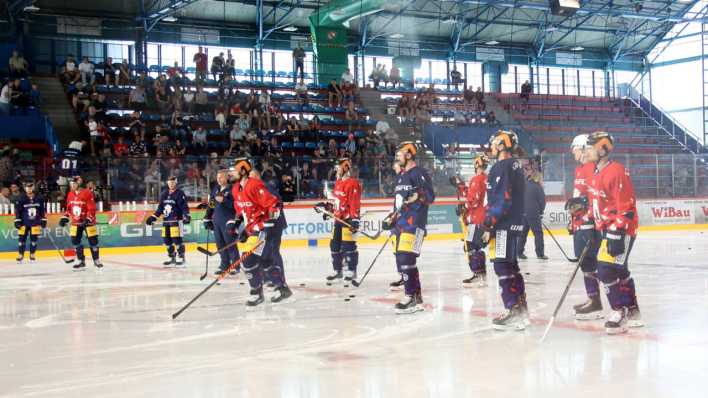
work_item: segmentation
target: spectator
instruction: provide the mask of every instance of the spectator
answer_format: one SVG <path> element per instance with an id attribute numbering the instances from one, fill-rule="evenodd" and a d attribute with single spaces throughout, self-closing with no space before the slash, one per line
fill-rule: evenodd
<path id="1" fill-rule="evenodd" d="M 302 105 L 307 105 L 309 100 L 308 97 L 308 89 L 306 84 L 305 84 L 303 79 L 300 79 L 299 83 L 295 85 L 294 90 L 295 88 L 295 95 L 298 102 Z"/>
<path id="2" fill-rule="evenodd" d="M 2 88 L 0 92 L 0 115 L 4 115 L 9 114 L 11 109 L 12 87 L 11 83 L 8 81 Z"/>
<path id="3" fill-rule="evenodd" d="M 184 110 L 188 113 L 192 113 L 194 110 L 194 105 L 195 93 L 191 90 L 191 86 L 187 85 L 182 95 L 185 109 Z"/>
<path id="4" fill-rule="evenodd" d="M 119 67 L 119 83 L 121 86 L 125 86 L 129 84 L 130 84 L 130 66 L 127 61 L 127 59 L 124 59 Z M 144 78 L 144 74 L 140 74 L 143 76 Z"/>
<path id="5" fill-rule="evenodd" d="M 358 114 L 353 101 L 348 101 L 347 106 L 345 113 L 345 119 L 349 121 L 356 121 L 358 118 Z"/>
<path id="6" fill-rule="evenodd" d="M 113 61 L 111 57 L 107 57 L 103 64 L 104 78 L 104 82 L 108 87 L 116 83 L 115 74 L 115 69 L 113 65 Z"/>
<path id="7" fill-rule="evenodd" d="M 7 187 L 3 186 L 0 190 L 0 205 L 7 206 L 8 206 L 13 203 L 10 199 L 10 189 Z"/>
<path id="8" fill-rule="evenodd" d="M 140 86 L 141 85 L 137 85 L 129 92 L 129 104 L 130 108 L 137 111 L 141 111 L 145 109 L 146 105 L 146 98 L 145 91 L 144 87 Z"/>
<path id="9" fill-rule="evenodd" d="M 90 137 L 90 148 L 92 156 L 96 156 L 96 150 L 101 142 L 102 144 L 103 138 L 98 130 L 98 123 L 93 117 L 89 117 L 85 124 L 88 129 Z"/>
<path id="10" fill-rule="evenodd" d="M 24 57 L 19 54 L 17 50 L 13 50 L 12 55 L 8 61 L 9 72 L 9 76 L 11 79 L 16 78 L 25 78 L 28 74 L 28 64 Z"/>
<path id="11" fill-rule="evenodd" d="M 181 80 L 180 76 L 181 72 L 181 67 L 180 69 L 179 64 L 176 60 L 173 65 L 174 66 L 169 67 L 167 71 L 167 75 L 169 82 L 173 87 L 177 87 L 181 86 Z"/>
<path id="12" fill-rule="evenodd" d="M 390 83 L 391 83 L 393 88 L 395 88 L 398 83 L 399 85 L 401 77 L 400 74 L 400 70 L 397 66 L 393 65 L 390 71 L 389 78 Z"/>
<path id="13" fill-rule="evenodd" d="M 91 105 L 95 110 L 95 118 L 100 121 L 102 121 L 105 119 L 106 111 L 108 106 L 105 95 L 106 94 L 100 93 L 92 100 Z"/>
<path id="14" fill-rule="evenodd" d="M 295 116 L 291 116 L 288 123 L 287 128 L 288 133 L 292 136 L 297 137 L 299 132 L 300 132 L 300 127 L 298 122 Z"/>
<path id="15" fill-rule="evenodd" d="M 530 84 L 528 80 L 527 80 L 522 84 L 521 89 L 520 98 L 522 98 L 525 102 L 526 108 L 528 108 L 528 103 L 530 98 L 530 94 L 534 93 L 533 92 L 533 88 L 531 84 Z"/>
<path id="16" fill-rule="evenodd" d="M 261 111 L 260 116 L 258 120 L 258 126 L 259 130 L 266 128 L 271 130 L 271 122 L 270 118 L 271 116 L 269 111 L 271 103 L 271 97 L 266 89 L 263 89 L 258 97 L 258 104 Z"/>
<path id="17" fill-rule="evenodd" d="M 194 64 L 195 62 L 196 71 L 196 75 L 195 80 L 200 81 L 206 80 L 208 59 L 207 55 L 203 53 L 203 49 L 199 45 L 198 52 L 194 54 L 193 59 Z"/>
<path id="18" fill-rule="evenodd" d="M 117 141 L 113 146 L 113 152 L 115 156 L 119 157 L 128 156 L 129 152 L 129 147 L 124 141 L 123 135 L 119 135 L 117 139 Z"/>
<path id="19" fill-rule="evenodd" d="M 349 82 L 345 81 L 341 84 L 342 95 L 341 104 L 345 104 L 350 101 L 354 101 L 354 91 L 356 86 L 355 86 L 353 82 Z"/>
<path id="20" fill-rule="evenodd" d="M 354 82 L 354 77 L 351 73 L 350 69 L 347 68 L 342 74 L 341 77 L 341 85 L 344 85 L 344 83 L 353 84 Z"/>
<path id="21" fill-rule="evenodd" d="M 464 84 L 464 79 L 462 79 L 462 75 L 461 72 L 456 69 L 456 66 L 453 66 L 453 69 L 450 73 L 450 78 L 451 82 L 454 86 L 456 91 L 458 91 L 458 88 L 459 84 Z"/>
<path id="22" fill-rule="evenodd" d="M 194 113 L 200 114 L 209 112 L 208 101 L 208 94 L 204 91 L 202 86 L 197 86 L 197 91 L 194 97 Z"/>
<path id="23" fill-rule="evenodd" d="M 293 50 L 292 55 L 293 59 L 295 63 L 295 79 L 297 79 L 297 74 L 299 69 L 300 75 L 300 79 L 303 80 L 304 78 L 304 62 L 306 55 L 305 50 L 298 43 L 298 47 Z"/>
<path id="24" fill-rule="evenodd" d="M 231 50 L 227 50 L 227 57 L 225 63 L 225 69 L 224 69 L 226 76 L 230 78 L 234 76 L 235 72 L 235 61 L 232 55 Z"/>
<path id="25" fill-rule="evenodd" d="M 129 148 L 129 155 L 132 157 L 147 157 L 148 155 L 147 151 L 147 147 L 145 143 L 141 134 L 139 133 L 133 133 L 133 141 Z"/>
<path id="26" fill-rule="evenodd" d="M 338 106 L 341 102 L 341 90 L 335 79 L 332 79 L 329 84 L 327 88 L 328 94 L 328 103 L 330 107 L 334 107 Z"/>
<path id="27" fill-rule="evenodd" d="M 474 106 L 475 98 L 475 93 L 471 87 L 465 87 L 463 90 L 463 103 L 465 106 L 465 108 Z"/>
<path id="28" fill-rule="evenodd" d="M 537 170 L 532 169 L 527 180 L 524 197 L 524 226 L 519 239 L 517 250 L 518 259 L 527 259 L 524 253 L 527 238 L 529 230 L 533 232 L 534 236 L 535 250 L 537 258 L 544 260 L 548 259 L 544 252 L 544 241 L 542 225 L 542 219 L 546 204 L 545 195 L 541 183 L 541 173 Z"/>
<path id="29" fill-rule="evenodd" d="M 268 150 L 268 145 L 264 144 L 261 138 L 257 137 L 254 143 L 251 145 L 250 150 L 251 155 L 258 158 L 263 157 L 267 154 Z"/>
<path id="30" fill-rule="evenodd" d="M 192 143 L 195 150 L 198 153 L 206 150 L 207 142 L 207 133 L 204 127 L 200 126 L 197 130 L 193 132 L 193 136 Z"/>
<path id="31" fill-rule="evenodd" d="M 174 147 L 169 141 L 169 137 L 165 135 L 156 134 L 155 139 L 156 137 L 157 143 L 157 157 L 164 157 L 168 155 L 172 151 Z"/>
<path id="32" fill-rule="evenodd" d="M 64 64 L 64 68 L 63 74 L 64 82 L 68 84 L 74 84 L 79 81 L 80 77 L 81 77 L 74 59 L 73 56 L 69 55 L 66 60 Z"/>
<path id="33" fill-rule="evenodd" d="M 381 64 L 377 64 L 374 68 L 370 76 L 370 77 L 373 81 L 375 90 L 379 86 L 380 80 L 384 80 L 383 72 L 385 67 Z"/>
<path id="34" fill-rule="evenodd" d="M 292 175 L 287 174 L 283 174 L 281 177 L 281 182 L 279 192 L 281 197 L 284 202 L 292 202 L 295 200 L 296 192 L 296 187 L 293 181 Z"/>
<path id="35" fill-rule="evenodd" d="M 478 87 L 476 91 L 474 93 L 474 99 L 476 103 L 477 107 L 477 110 L 482 111 L 486 110 L 486 104 L 484 100 L 484 94 L 481 89 L 481 87 Z"/>
<path id="36" fill-rule="evenodd" d="M 88 81 L 92 85 L 94 84 L 95 80 L 94 65 L 89 61 L 88 57 L 83 57 L 82 62 L 79 64 L 78 69 L 81 77 L 82 85 L 86 86 Z"/>
<path id="37" fill-rule="evenodd" d="M 494 111 L 490 111 L 487 115 L 487 123 L 491 125 L 497 125 L 498 123 Z"/>
<path id="38" fill-rule="evenodd" d="M 344 143 L 344 147 L 345 151 L 349 153 L 349 156 L 353 156 L 356 154 L 357 150 L 357 144 L 353 133 L 349 133 L 347 140 Z"/>
<path id="39" fill-rule="evenodd" d="M 239 125 L 236 123 L 234 123 L 229 133 L 229 137 L 231 142 L 236 141 L 240 142 L 245 140 L 246 136 L 246 133 L 244 129 L 239 128 Z"/>
<path id="40" fill-rule="evenodd" d="M 225 61 L 223 51 L 217 56 L 213 57 L 211 67 L 211 72 L 214 76 L 214 80 L 219 81 L 223 79 L 223 73 L 225 65 Z"/>
<path id="41" fill-rule="evenodd" d="M 4 147 L 0 153 L 0 184 L 8 181 L 12 179 L 14 174 L 14 165 L 9 147 Z"/>
<path id="42" fill-rule="evenodd" d="M 175 139 L 175 144 L 173 149 L 176 156 L 182 156 L 186 155 L 187 149 L 182 143 L 183 142 L 179 139 Z"/>

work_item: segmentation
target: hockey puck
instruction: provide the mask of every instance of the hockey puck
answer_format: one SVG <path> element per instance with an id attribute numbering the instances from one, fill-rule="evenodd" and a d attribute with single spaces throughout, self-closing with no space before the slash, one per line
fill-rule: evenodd
<path id="1" fill-rule="evenodd" d="M 348 286 L 350 285 L 347 284 L 343 285 L 343 287 L 350 287 Z"/>
<path id="2" fill-rule="evenodd" d="M 332 286 L 332 283 L 331 282 L 327 282 L 326 285 L 328 286 Z"/>
<path id="3" fill-rule="evenodd" d="M 300 282 L 299 286 L 303 287 L 307 285 L 305 283 L 301 283 Z"/>
<path id="4" fill-rule="evenodd" d="M 240 285 L 245 285 L 245 282 L 240 282 Z"/>
<path id="5" fill-rule="evenodd" d="M 350 301 L 350 298 L 345 298 L 344 301 L 348 301 L 346 302 Z"/>
<path id="6" fill-rule="evenodd" d="M 349 295 L 349 298 L 352 298 L 357 297 L 353 294 Z"/>

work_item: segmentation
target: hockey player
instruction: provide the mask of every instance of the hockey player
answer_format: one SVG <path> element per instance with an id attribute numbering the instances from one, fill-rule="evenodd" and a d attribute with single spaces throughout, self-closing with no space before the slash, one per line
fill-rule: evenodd
<path id="1" fill-rule="evenodd" d="M 351 177 L 352 163 L 349 158 L 340 158 L 335 172 L 337 178 L 332 193 L 334 203 L 322 202 L 317 204 L 334 214 L 338 218 L 345 221 L 351 228 L 335 220 L 330 245 L 334 273 L 326 278 L 328 282 L 336 282 L 341 281 L 344 275 L 344 282 L 351 282 L 356 276 L 359 255 L 355 235 L 359 227 L 361 191 L 361 185 L 357 178 Z M 343 263 L 347 265 L 343 273 Z M 325 220 L 329 217 L 325 214 Z"/>
<path id="2" fill-rule="evenodd" d="M 464 287 L 471 287 L 475 285 L 482 287 L 486 285 L 486 258 L 483 249 L 486 244 L 482 242 L 482 238 L 483 228 L 480 228 L 484 221 L 486 212 L 485 210 L 487 178 L 486 170 L 490 161 L 486 155 L 478 155 L 474 161 L 474 167 L 475 173 L 470 179 L 465 191 L 465 199 L 463 217 L 463 222 L 466 228 L 466 234 L 465 239 L 466 251 L 472 276 L 462 281 Z"/>
<path id="3" fill-rule="evenodd" d="M 44 228 L 46 228 L 47 223 L 45 207 L 45 202 L 43 198 L 35 194 L 34 190 L 35 188 L 34 183 L 28 182 L 24 184 L 25 193 L 15 204 L 15 213 L 16 217 L 14 223 L 17 230 L 18 228 L 18 253 L 17 262 L 21 263 L 24 258 L 27 238 L 29 235 L 30 241 L 30 262 L 34 262 L 38 238 Z"/>
<path id="4" fill-rule="evenodd" d="M 614 147 L 613 136 L 605 132 L 594 132 L 589 137 L 588 160 L 596 163 L 595 172 L 589 189 L 595 225 L 602 236 L 598 257 L 598 276 L 604 285 L 608 300 L 613 311 L 609 314 L 605 327 L 608 334 L 626 333 L 627 327 L 639 327 L 643 326 L 637 301 L 634 281 L 630 274 L 627 262 L 635 240 L 638 226 L 638 217 L 633 186 L 629 173 L 622 164 L 608 158 Z"/>
<path id="5" fill-rule="evenodd" d="M 158 206 L 154 214 L 150 215 L 146 220 L 146 225 L 152 225 L 159 217 L 163 218 L 163 224 L 162 233 L 163 241 L 167 248 L 168 260 L 162 263 L 167 267 L 172 266 L 185 267 L 185 248 L 182 236 L 180 221 L 188 225 L 191 221 L 191 217 L 185 193 L 177 187 L 177 180 L 176 176 L 169 176 L 167 180 L 167 188 L 161 192 Z"/>
<path id="6" fill-rule="evenodd" d="M 520 161 L 514 155 L 518 149 L 518 138 L 514 132 L 500 130 L 490 138 L 490 154 L 496 161 L 489 173 L 487 180 L 487 212 L 483 225 L 486 230 L 482 241 L 489 241 L 489 254 L 494 264 L 494 269 L 499 281 L 503 303 L 506 310 L 503 314 L 493 319 L 493 327 L 498 330 L 525 329 L 528 323 L 528 319 L 524 279 L 519 268 L 516 254 L 517 236 L 523 229 L 524 193 L 526 181 Z"/>
<path id="7" fill-rule="evenodd" d="M 428 208 L 435 198 L 431 180 L 426 171 L 416 165 L 417 146 L 411 142 L 404 142 L 399 145 L 396 154 L 396 160 L 402 169 L 397 178 L 395 189 L 394 211 L 384 219 L 383 228 L 390 230 L 395 237 L 395 254 L 397 269 L 403 278 L 405 295 L 400 302 L 395 305 L 395 311 L 400 314 L 411 313 L 424 310 L 418 269 L 416 265 L 426 231 Z"/>
<path id="8" fill-rule="evenodd" d="M 236 239 L 233 233 L 228 230 L 226 223 L 231 220 L 235 219 L 234 196 L 233 198 L 232 187 L 228 180 L 228 170 L 222 170 L 217 173 L 217 180 L 218 186 L 212 190 L 209 203 L 203 222 L 205 229 L 213 231 L 217 249 L 220 249 L 233 243 Z M 219 268 L 214 275 L 220 275 L 239 257 L 238 248 L 234 245 L 220 253 L 221 261 Z M 234 270 L 230 273 L 234 274 L 238 271 Z"/>
<path id="9" fill-rule="evenodd" d="M 578 165 L 575 171 L 574 187 L 572 197 L 566 203 L 565 208 L 570 214 L 571 219 L 568 228 L 569 233 L 573 236 L 574 250 L 576 258 L 580 257 L 585 247 L 591 244 L 580 266 L 584 276 L 584 283 L 588 299 L 584 302 L 574 306 L 575 318 L 581 320 L 599 319 L 603 317 L 597 270 L 597 252 L 601 237 L 595 228 L 595 224 L 589 204 L 588 189 L 595 172 L 595 164 L 587 160 L 585 153 L 588 143 L 588 134 L 581 134 L 574 138 L 571 145 L 571 151 Z"/>
<path id="10" fill-rule="evenodd" d="M 275 292 L 270 301 L 277 304 L 291 296 L 292 292 L 286 284 L 280 247 L 283 231 L 287 225 L 282 209 L 282 202 L 277 196 L 270 192 L 254 170 L 250 161 L 246 158 L 237 158 L 231 170 L 231 175 L 237 182 L 233 187 L 234 206 L 236 211 L 237 219 L 229 221 L 227 225 L 233 231 L 238 230 L 239 240 L 246 245 L 244 250 L 254 250 L 252 254 L 245 259 L 242 266 L 248 279 L 250 287 L 250 297 L 246 302 L 246 306 L 253 307 L 259 305 L 264 301 L 263 292 L 263 273 L 267 271 L 270 281 L 274 284 Z"/>
<path id="11" fill-rule="evenodd" d="M 96 225 L 96 208 L 94 196 L 88 189 L 81 188 L 81 177 L 75 177 L 70 180 L 70 190 L 67 195 L 66 204 L 66 213 L 61 217 L 59 225 L 62 227 L 66 226 L 71 221 L 70 232 L 71 239 L 76 251 L 76 255 L 79 262 L 72 267 L 76 271 L 80 271 L 85 269 L 85 263 L 84 248 L 81 243 L 83 235 L 85 234 L 89 244 L 94 266 L 100 269 L 103 266 L 99 256 L 98 237 Z"/>

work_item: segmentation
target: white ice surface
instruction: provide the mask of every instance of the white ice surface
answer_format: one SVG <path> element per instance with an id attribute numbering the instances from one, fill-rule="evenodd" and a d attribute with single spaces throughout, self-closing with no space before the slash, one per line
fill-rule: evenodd
<path id="1" fill-rule="evenodd" d="M 0 261 L 0 396 L 39 397 L 452 397 L 707 397 L 704 378 L 708 375 L 708 235 L 698 232 L 648 232 L 639 236 L 630 262 L 646 327 L 621 336 L 606 336 L 602 321 L 574 322 L 571 307 L 585 299 L 580 273 L 554 326 L 543 345 L 538 341 L 574 266 L 563 261 L 552 240 L 545 238 L 550 261 L 522 261 L 533 325 L 524 332 L 500 332 L 490 329 L 491 318 L 502 309 L 491 265 L 488 288 L 464 289 L 459 282 L 470 274 L 459 242 L 426 242 L 419 262 L 426 310 L 413 315 L 394 315 L 392 307 L 400 295 L 386 291 L 388 283 L 397 278 L 392 254 L 385 251 L 360 289 L 326 286 L 323 277 L 331 271 L 328 248 L 285 249 L 286 273 L 294 294 L 292 301 L 247 312 L 243 304 L 248 291 L 243 275 L 214 287 L 174 322 L 170 316 L 211 280 L 199 281 L 205 259 L 196 252 L 188 253 L 189 267 L 185 270 L 165 270 L 159 265 L 165 255 L 153 254 L 105 256 L 105 270 L 75 273 L 59 261 L 42 260 L 33 265 Z M 366 245 L 360 249 L 360 277 L 379 246 Z M 560 242 L 570 251 L 570 238 L 562 237 Z M 350 302 L 343 301 L 350 294 L 357 295 Z"/>

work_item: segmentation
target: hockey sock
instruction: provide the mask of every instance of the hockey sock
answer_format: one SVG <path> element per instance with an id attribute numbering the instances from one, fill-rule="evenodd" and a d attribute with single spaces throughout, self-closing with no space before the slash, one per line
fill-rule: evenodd
<path id="1" fill-rule="evenodd" d="M 599 294 L 599 283 L 598 281 L 597 272 L 584 272 L 584 283 L 587 295 L 590 297 L 595 296 Z"/>
<path id="2" fill-rule="evenodd" d="M 630 277 L 619 281 L 619 285 L 620 299 L 620 304 L 625 307 L 631 308 L 637 306 L 636 293 L 635 286 L 633 278 Z"/>
<path id="3" fill-rule="evenodd" d="M 334 252 L 331 252 L 332 262 L 333 269 L 338 272 L 342 270 L 342 268 L 343 256 L 341 251 L 336 252 L 332 251 Z"/>
<path id="4" fill-rule="evenodd" d="M 483 251 L 476 250 L 469 253 L 469 262 L 470 270 L 474 273 L 482 273 L 486 272 L 486 257 Z"/>
<path id="5" fill-rule="evenodd" d="M 419 276 L 419 272 L 416 265 L 411 265 L 407 266 L 403 265 L 400 267 L 404 282 L 404 288 L 405 294 L 410 296 L 413 295 L 421 290 L 421 288 Z"/>
<path id="6" fill-rule="evenodd" d="M 249 256 L 244 262 L 242 267 L 248 280 L 249 284 L 252 289 L 258 289 L 262 287 L 263 279 L 262 271 L 260 267 L 260 258 L 252 258 L 255 256 Z"/>
<path id="7" fill-rule="evenodd" d="M 77 245 L 76 247 L 75 245 L 76 256 L 80 261 L 84 261 L 85 257 L 84 253 L 84 249 L 83 245 Z"/>
<path id="8" fill-rule="evenodd" d="M 344 262 L 346 262 L 347 266 L 348 271 L 356 272 L 358 264 L 358 259 L 359 255 L 358 251 L 348 251 L 344 253 Z"/>
<path id="9" fill-rule="evenodd" d="M 90 249 L 93 261 L 94 260 L 98 260 L 99 258 L 99 247 L 97 246 L 92 246 L 94 245 L 90 246 Z"/>

